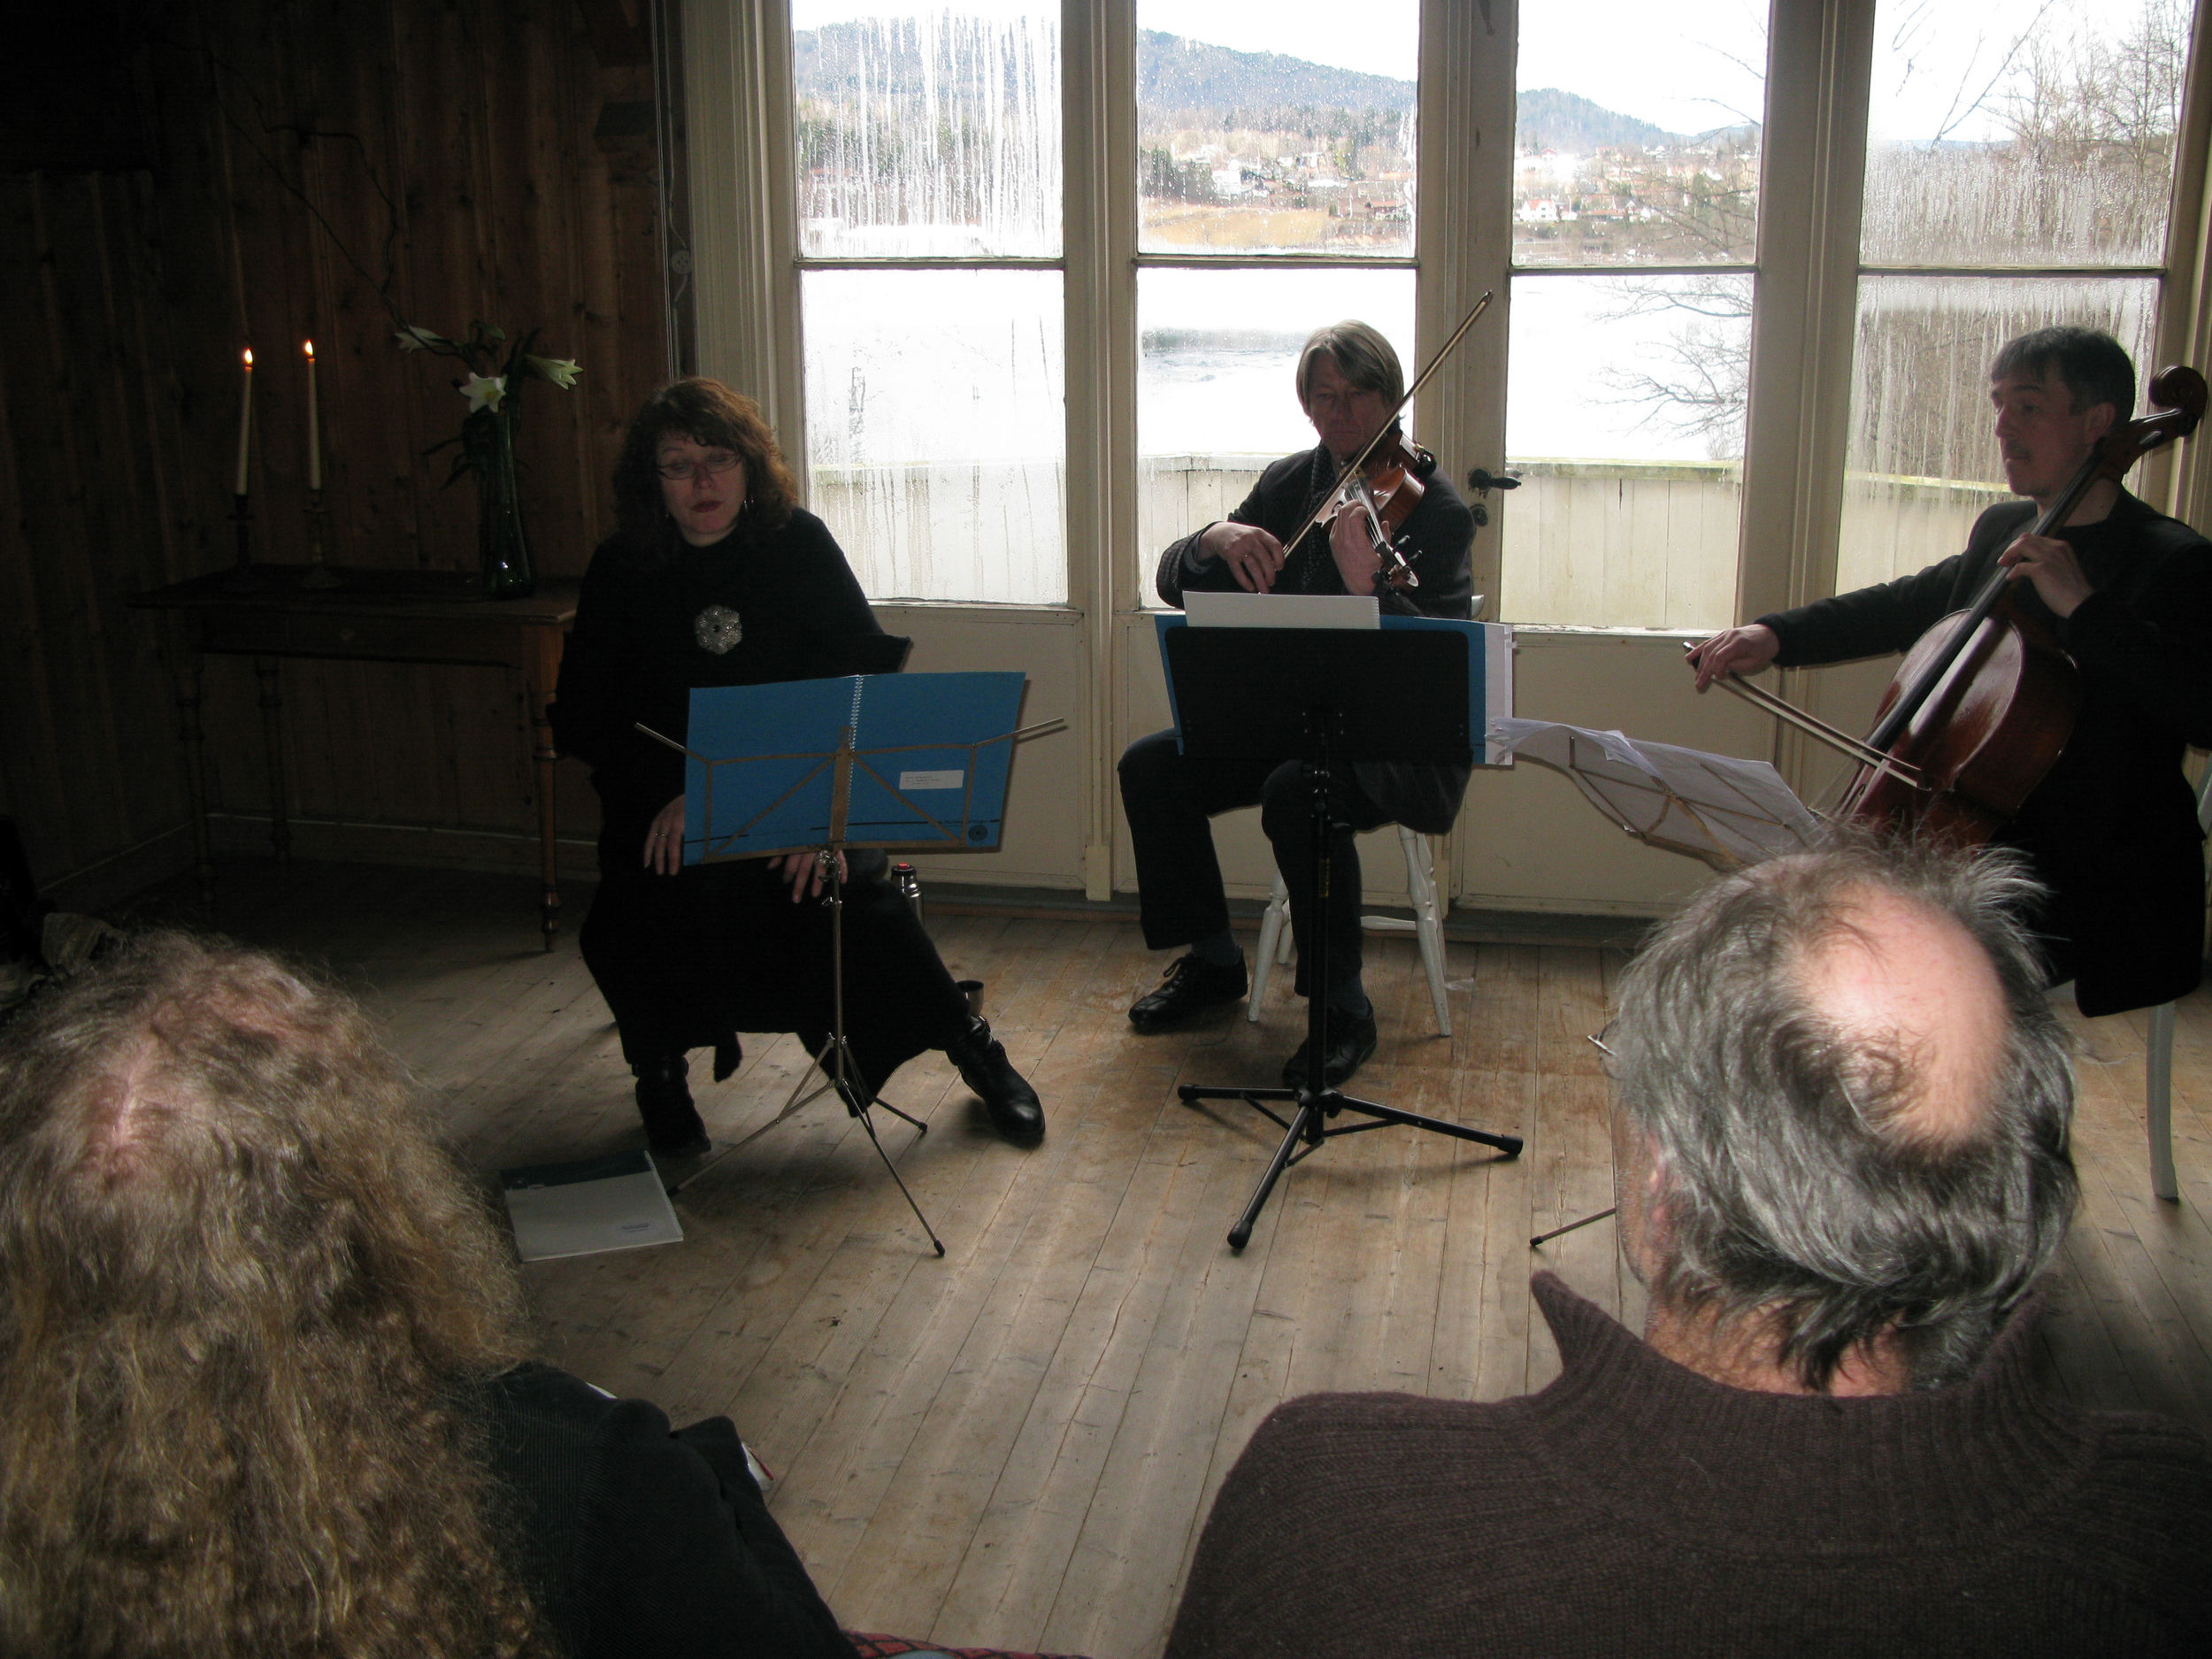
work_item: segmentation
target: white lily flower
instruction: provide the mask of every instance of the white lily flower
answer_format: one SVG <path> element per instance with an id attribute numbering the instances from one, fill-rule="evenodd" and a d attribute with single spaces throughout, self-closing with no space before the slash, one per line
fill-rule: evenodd
<path id="1" fill-rule="evenodd" d="M 471 414 L 488 407 L 496 413 L 506 391 L 503 376 L 484 377 L 471 372 L 459 388 L 467 399 Z"/>
<path id="2" fill-rule="evenodd" d="M 399 348 L 404 350 L 419 350 L 446 343 L 442 337 L 426 328 L 410 326 L 404 328 L 395 336 Z"/>
<path id="3" fill-rule="evenodd" d="M 564 389 L 572 389 L 581 369 L 577 360 L 548 358 L 532 354 L 526 357 L 526 362 L 540 377 Z"/>

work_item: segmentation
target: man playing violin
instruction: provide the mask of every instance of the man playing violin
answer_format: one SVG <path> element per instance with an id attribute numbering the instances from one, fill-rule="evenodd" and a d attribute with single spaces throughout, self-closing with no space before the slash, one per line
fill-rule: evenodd
<path id="1" fill-rule="evenodd" d="M 2142 503 L 2109 478 L 2094 482 L 2055 534 L 2021 534 L 2065 494 L 2101 438 L 2132 414 L 2136 381 L 2131 360 L 2108 334 L 2060 326 L 2015 338 L 2000 350 L 1990 372 L 1994 431 L 2009 487 L 2028 500 L 1992 506 L 1976 521 L 1965 551 L 1915 575 L 1765 617 L 1708 639 L 1690 655 L 1700 692 L 1725 673 L 1839 661 L 1905 649 L 1944 615 L 1963 609 L 1997 566 L 2012 571 L 2018 608 L 2047 624 L 2079 670 L 2082 708 L 2060 757 L 1998 838 L 2025 851 L 2050 895 L 2034 918 L 2055 982 L 2073 979 L 2081 1011 L 2094 1016 L 2164 1002 L 2193 988 L 2200 978 L 2204 872 L 2194 803 L 2181 768 L 2184 746 L 2212 744 L 2212 542 Z"/>
<path id="2" fill-rule="evenodd" d="M 1464 791 L 1469 767 L 1357 763 L 1340 774 L 1331 832 L 1330 986 L 1305 983 L 1307 906 L 1313 857 L 1306 766 L 1295 760 L 1187 761 L 1171 729 L 1135 741 L 1119 761 L 1121 792 L 1137 867 L 1144 939 L 1153 950 L 1186 947 L 1158 987 L 1128 1010 L 1133 1026 L 1149 1035 L 1246 995 L 1244 956 L 1233 938 L 1209 820 L 1220 812 L 1256 804 L 1291 896 L 1293 930 L 1301 945 L 1298 991 L 1327 995 L 1334 1016 L 1322 1075 L 1329 1086 L 1341 1085 L 1374 1052 L 1378 1030 L 1361 979 L 1360 869 L 1354 835 L 1394 822 L 1435 835 L 1449 830 Z M 1186 591 L 1374 595 L 1386 612 L 1470 618 L 1472 515 L 1424 451 L 1408 470 L 1420 496 L 1391 541 L 1417 580 L 1401 590 L 1388 582 L 1392 562 L 1377 544 L 1364 511 L 1342 510 L 1326 525 L 1300 537 L 1345 465 L 1384 425 L 1404 395 L 1403 372 L 1390 343 L 1368 324 L 1348 320 L 1316 332 L 1301 349 L 1296 373 L 1297 396 L 1321 443 L 1271 465 L 1230 517 L 1174 542 L 1163 552 L 1156 584 L 1163 602 L 1180 608 Z M 1284 1068 L 1286 1086 L 1301 1087 L 1310 1062 L 1303 1044 Z"/>

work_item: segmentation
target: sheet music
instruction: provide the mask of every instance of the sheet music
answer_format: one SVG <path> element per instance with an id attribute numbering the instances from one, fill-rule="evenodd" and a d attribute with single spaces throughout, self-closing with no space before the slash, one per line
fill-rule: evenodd
<path id="1" fill-rule="evenodd" d="M 1379 606 L 1373 595 L 1287 595 L 1206 592 L 1186 592 L 1184 611 L 1193 626 L 1376 630 L 1379 627 Z"/>

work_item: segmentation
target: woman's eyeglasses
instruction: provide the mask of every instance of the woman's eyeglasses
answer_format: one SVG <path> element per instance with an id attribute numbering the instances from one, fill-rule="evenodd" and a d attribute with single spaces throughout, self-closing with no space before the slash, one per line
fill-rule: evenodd
<path id="1" fill-rule="evenodd" d="M 662 478 L 672 481 L 685 481 L 698 474 L 718 477 L 740 465 L 740 457 L 731 452 L 718 451 L 707 454 L 697 460 L 680 459 L 658 464 L 656 470 Z"/>

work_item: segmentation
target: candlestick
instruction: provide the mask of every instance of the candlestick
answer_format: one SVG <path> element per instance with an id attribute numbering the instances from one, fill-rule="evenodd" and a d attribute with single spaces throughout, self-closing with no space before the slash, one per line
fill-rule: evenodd
<path id="1" fill-rule="evenodd" d="M 300 585 L 303 590 L 322 591 L 343 587 L 344 580 L 330 568 L 326 559 L 324 532 L 325 511 L 322 490 L 311 488 L 308 497 L 309 562 Z"/>
<path id="2" fill-rule="evenodd" d="M 242 498 L 247 495 L 249 484 L 249 460 L 253 356 L 249 347 L 242 353 L 243 373 L 235 481 L 234 495 Z"/>
<path id="3" fill-rule="evenodd" d="M 310 491 L 319 491 L 321 488 L 321 473 L 319 432 L 317 380 L 317 366 L 314 349 L 311 340 L 305 342 L 307 377 L 308 485 Z"/>
<path id="4" fill-rule="evenodd" d="M 249 497 L 242 490 L 234 495 L 233 521 L 235 526 L 237 552 L 236 562 L 223 584 L 225 591 L 236 594 L 258 592 L 266 585 L 252 565 L 250 551 L 250 510 Z"/>

